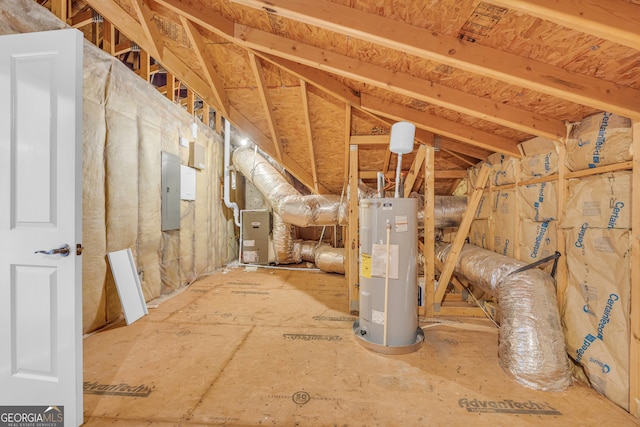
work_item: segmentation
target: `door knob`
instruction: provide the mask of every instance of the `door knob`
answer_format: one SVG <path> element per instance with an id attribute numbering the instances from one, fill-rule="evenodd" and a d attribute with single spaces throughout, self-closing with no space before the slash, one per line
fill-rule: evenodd
<path id="1" fill-rule="evenodd" d="M 40 253 L 48 255 L 53 255 L 58 254 L 64 257 L 68 256 L 70 252 L 70 247 L 66 244 L 56 249 L 46 250 L 41 250 L 34 252 L 36 253 Z"/>

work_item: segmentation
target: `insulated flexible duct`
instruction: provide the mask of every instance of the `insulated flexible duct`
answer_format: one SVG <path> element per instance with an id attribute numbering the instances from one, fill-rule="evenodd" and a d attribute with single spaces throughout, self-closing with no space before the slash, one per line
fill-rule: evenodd
<path id="1" fill-rule="evenodd" d="M 251 149 L 240 147 L 233 152 L 233 166 L 250 181 L 270 204 L 274 212 L 281 216 L 284 222 L 301 227 L 329 225 L 346 225 L 348 217 L 348 205 L 347 200 L 334 195 L 302 195 L 262 156 Z M 459 224 L 466 209 L 466 197 L 446 196 L 435 196 L 434 205 L 435 228 L 455 227 Z M 368 198 L 377 196 L 376 191 L 365 186 L 358 189 L 362 197 Z M 424 212 L 421 208 L 418 213 L 418 227 L 422 227 Z M 419 202 L 420 207 L 424 206 L 424 202 Z"/>
<path id="2" fill-rule="evenodd" d="M 290 184 L 284 178 L 280 173 L 259 154 L 248 148 L 237 148 L 233 154 L 233 164 L 260 192 L 270 204 L 274 212 L 278 214 L 284 222 L 302 227 L 325 225 L 347 225 L 346 203 L 340 203 L 340 197 L 333 195 L 302 195 Z"/>
<path id="3" fill-rule="evenodd" d="M 526 263 L 469 244 L 465 244 L 457 261 L 455 272 L 481 288 L 485 292 L 498 298 L 502 314 L 502 321 L 500 329 L 499 357 L 502 368 L 519 383 L 534 389 L 546 391 L 562 391 L 570 385 L 571 379 L 557 304 L 553 277 L 538 268 L 533 268 L 518 272 Z M 437 244 L 436 249 L 436 257 L 444 262 L 451 248 L 451 244 Z"/>
<path id="4" fill-rule="evenodd" d="M 332 195 L 302 195 L 261 155 L 251 148 L 241 147 L 233 152 L 233 163 L 236 170 L 243 174 L 257 189 L 273 209 L 273 241 L 275 252 L 276 264 L 298 263 L 303 259 L 301 245 L 293 237 L 293 225 L 301 227 L 329 225 L 347 225 L 348 203 L 346 199 L 341 201 L 341 197 Z M 466 208 L 466 197 L 436 196 L 434 209 L 435 227 L 440 228 L 457 226 Z M 307 259 L 311 262 L 315 262 L 319 269 L 321 265 L 331 269 L 327 271 L 344 273 L 344 249 L 335 247 L 333 251 L 323 248 L 319 250 L 313 250 L 314 260 Z M 361 184 L 358 190 L 360 198 L 375 197 L 378 193 Z M 418 213 L 418 226 L 420 229 L 425 213 L 421 209 Z M 424 202 L 419 202 L 419 206 L 424 206 Z"/>

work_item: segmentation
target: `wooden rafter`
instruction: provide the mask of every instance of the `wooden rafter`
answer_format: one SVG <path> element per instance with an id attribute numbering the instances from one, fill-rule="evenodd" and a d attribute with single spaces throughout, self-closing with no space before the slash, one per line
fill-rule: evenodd
<path id="1" fill-rule="evenodd" d="M 335 98 L 352 106 L 358 108 L 360 105 L 360 98 L 348 87 L 322 71 L 305 65 L 261 52 L 253 51 L 256 55 L 273 64 L 283 69 L 289 73 L 303 80 Z"/>
<path id="2" fill-rule="evenodd" d="M 343 189 L 348 185 L 349 175 L 349 152 L 351 133 L 351 128 L 352 116 L 351 105 L 347 103 L 345 106 L 345 115 L 344 134 L 345 156 L 344 168 L 343 183 Z"/>
<path id="3" fill-rule="evenodd" d="M 69 9 L 70 11 L 68 0 L 52 0 L 51 5 L 51 12 L 61 20 L 64 22 L 67 22 L 69 15 Z"/>
<path id="4" fill-rule="evenodd" d="M 538 114 L 494 101 L 459 90 L 418 78 L 405 73 L 397 72 L 344 55 L 298 42 L 267 32 L 237 24 L 234 33 L 239 42 L 251 48 L 342 76 L 363 82 L 403 95 L 408 96 L 446 108 L 534 135 L 555 139 L 563 138 L 565 127 L 561 121 L 542 116 Z"/>
<path id="5" fill-rule="evenodd" d="M 193 47 L 197 58 L 203 70 L 206 79 L 211 87 L 216 101 L 215 105 L 218 110 L 222 111 L 224 115 L 228 115 L 229 111 L 230 103 L 222 82 L 213 66 L 213 59 L 207 54 L 205 41 L 194 24 L 184 17 L 180 15 L 180 20 Z"/>
<path id="6" fill-rule="evenodd" d="M 259 60 L 253 52 L 249 51 L 248 54 L 250 63 L 257 85 L 258 90 L 268 124 L 272 140 L 275 148 L 278 161 L 282 161 L 282 149 L 280 133 L 273 115 L 274 110 L 268 90 L 262 66 Z"/>
<path id="7" fill-rule="evenodd" d="M 294 75 L 311 83 L 328 93 L 360 109 L 359 98 L 353 94 L 352 90 L 318 70 L 313 61 L 305 66 L 301 64 L 300 58 L 293 56 L 292 60 L 264 52 L 255 51 L 256 55 L 285 69 Z M 168 8 L 180 16 L 186 17 L 206 29 L 232 42 L 237 42 L 234 33 L 234 23 L 228 20 L 212 10 L 203 8 L 196 4 L 188 3 L 181 3 L 176 0 L 157 0 L 158 3 Z M 470 154 L 464 147 L 468 145 L 452 141 L 451 150 L 480 159 L 486 157 L 486 152 L 482 151 L 482 154 Z M 557 134 L 556 130 L 549 132 L 538 132 L 533 134 L 542 133 L 548 137 Z M 520 117 L 525 122 L 530 121 L 531 113 L 526 111 L 527 119 Z M 390 156 L 389 154 L 384 163 L 388 167 Z M 424 87 L 424 81 L 420 81 L 420 85 Z M 564 136 L 564 125 L 561 132 Z"/>
<path id="8" fill-rule="evenodd" d="M 89 8 L 80 11 L 66 21 L 73 27 L 76 28 L 80 28 L 93 22 L 93 11 Z"/>
<path id="9" fill-rule="evenodd" d="M 317 193 L 318 191 L 318 183 L 316 163 L 314 151 L 313 136 L 310 119 L 309 102 L 306 82 L 301 78 L 300 85 L 303 113 L 308 144 L 309 156 L 314 187 Z"/>
<path id="10" fill-rule="evenodd" d="M 619 86 L 614 83 L 585 75 L 570 72 L 565 69 L 478 44 L 465 43 L 457 38 L 440 34 L 399 21 L 324 0 L 305 2 L 293 0 L 232 0 L 237 3 L 260 9 L 267 7 L 270 13 L 377 44 L 423 58 L 506 82 L 518 86 L 598 109 L 612 112 L 631 118 L 640 118 L 640 107 L 637 101 L 640 97 L 640 90 Z"/>
<path id="11" fill-rule="evenodd" d="M 441 151 L 445 152 L 450 155 L 457 158 L 469 166 L 473 166 L 477 163 L 477 159 L 475 162 L 472 160 L 476 160 L 473 158 L 469 158 L 469 156 L 461 155 L 458 153 L 454 151 L 447 149 L 441 148 Z"/>
<path id="12" fill-rule="evenodd" d="M 175 76 L 172 73 L 168 72 L 166 74 L 166 96 L 171 102 L 175 102 L 176 82 Z"/>
<path id="13" fill-rule="evenodd" d="M 437 170 L 433 171 L 435 179 L 458 179 L 467 177 L 467 172 L 464 170 L 457 170 Z M 360 170 L 359 177 L 362 179 L 376 179 L 379 170 Z M 395 171 L 389 171 L 384 174 L 388 178 L 395 178 Z M 421 180 L 419 174 L 416 178 L 415 182 L 420 182 Z M 430 147 L 422 144 L 419 148 L 419 151 L 423 147 L 429 148 Z"/>
<path id="14" fill-rule="evenodd" d="M 155 23 L 153 21 L 153 13 L 147 4 L 148 0 L 132 0 L 130 3 L 132 4 L 144 32 L 147 43 L 148 41 L 146 49 L 157 61 L 162 61 L 162 38 L 160 35 Z"/>
<path id="15" fill-rule="evenodd" d="M 181 81 L 197 93 L 207 103 L 217 105 L 216 97 L 210 84 L 197 74 L 176 54 L 165 46 L 162 56 L 162 65 L 171 73 L 180 77 Z M 143 48 L 149 45 L 141 25 L 116 4 L 107 0 L 88 0 L 88 3 L 102 14 L 132 40 L 142 40 L 139 44 Z M 227 117 L 234 126 L 242 130 L 267 153 L 272 157 L 276 157 L 275 148 L 272 141 L 258 130 L 243 114 L 231 105 Z M 310 174 L 294 160 L 287 155 L 283 155 L 283 165 L 293 176 L 310 189 L 314 189 L 313 180 Z M 319 184 L 317 189 L 324 194 L 329 192 L 325 187 Z"/>
<path id="16" fill-rule="evenodd" d="M 490 168 L 486 163 L 481 168 L 474 186 L 475 190 L 468 199 L 467 208 L 458 229 L 455 237 L 443 266 L 437 288 L 434 297 L 434 304 L 441 303 L 445 292 L 453 273 L 459 256 L 462 249 L 477 207 L 484 190 L 485 184 L 489 174 Z"/>
<path id="17" fill-rule="evenodd" d="M 230 122 L 233 123 L 236 128 L 240 129 L 250 137 L 250 139 L 271 156 L 275 157 L 275 151 L 271 139 L 262 133 L 259 129 L 254 126 L 252 122 L 233 107 L 231 107 L 231 115 L 229 118 Z M 283 160 L 282 164 L 289 173 L 310 189 L 314 191 L 313 181 L 313 177 L 301 166 L 287 154 L 283 154 Z M 327 189 L 318 183 L 318 191 L 321 193 L 330 193 Z"/>
<path id="18" fill-rule="evenodd" d="M 592 1 L 565 1 L 543 0 L 490 0 L 491 4 L 522 12 L 566 27 L 629 47 L 640 50 L 640 7 L 631 3 L 622 0 Z"/>
<path id="19" fill-rule="evenodd" d="M 115 2 L 108 0 L 86 0 L 87 4 L 97 11 L 106 19 L 114 25 L 121 33 L 126 35 L 129 40 L 133 40 L 142 48 L 153 53 L 155 43 L 148 40 L 143 26 L 138 22 Z"/>
<path id="20" fill-rule="evenodd" d="M 499 152 L 520 158 L 521 154 L 517 147 L 517 142 L 485 132 L 473 127 L 460 124 L 417 110 L 397 104 L 392 103 L 373 96 L 362 94 L 362 107 L 377 114 L 396 120 L 406 120 L 415 124 L 416 126 L 435 133 L 462 141 L 472 145 L 493 151 Z"/>
<path id="21" fill-rule="evenodd" d="M 417 152 L 412 165 L 407 176 L 405 180 L 404 187 L 404 197 L 409 197 L 416 181 L 420 174 L 422 170 L 425 159 L 426 151 L 427 147 L 424 145 L 420 145 Z"/>

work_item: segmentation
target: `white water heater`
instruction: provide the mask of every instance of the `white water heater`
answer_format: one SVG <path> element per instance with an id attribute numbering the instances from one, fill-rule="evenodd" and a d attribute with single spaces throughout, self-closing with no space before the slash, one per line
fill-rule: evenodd
<path id="1" fill-rule="evenodd" d="M 360 231 L 360 305 L 359 318 L 353 325 L 354 332 L 363 346 L 376 351 L 388 354 L 403 354 L 418 350 L 424 339 L 424 335 L 418 323 L 417 241 L 418 237 L 417 222 L 418 200 L 409 198 L 375 198 L 361 200 L 359 209 Z"/>

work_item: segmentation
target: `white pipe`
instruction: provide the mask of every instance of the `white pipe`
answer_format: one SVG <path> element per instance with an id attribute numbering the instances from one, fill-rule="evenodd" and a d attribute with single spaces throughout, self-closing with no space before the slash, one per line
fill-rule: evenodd
<path id="1" fill-rule="evenodd" d="M 400 197 L 399 193 L 400 185 L 401 170 L 402 162 L 402 153 L 397 153 L 397 160 L 396 179 L 395 194 L 395 198 L 399 198 Z"/>
<path id="2" fill-rule="evenodd" d="M 377 176 L 377 195 L 380 199 L 384 197 L 385 177 L 384 173 L 378 171 Z"/>
<path id="3" fill-rule="evenodd" d="M 239 206 L 234 202 L 230 202 L 230 182 L 229 184 L 231 153 L 230 149 L 231 145 L 231 135 L 230 122 L 225 119 L 224 146 L 224 183 L 223 188 L 224 198 L 224 202 L 226 206 L 234 211 L 234 221 L 236 226 L 240 227 L 239 214 Z"/>
<path id="4" fill-rule="evenodd" d="M 386 265 L 385 270 L 385 288 L 384 311 L 384 321 L 383 340 L 383 344 L 386 348 L 387 344 L 388 330 L 388 310 L 389 288 L 389 271 L 390 241 L 391 225 L 387 219 L 386 230 L 386 256 L 385 261 Z"/>

